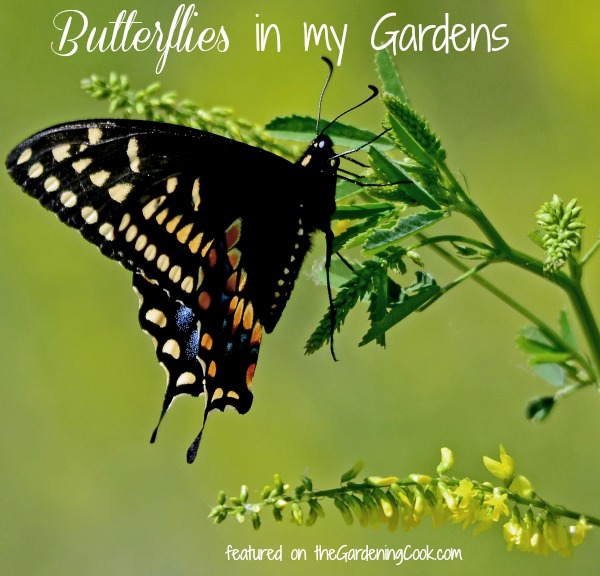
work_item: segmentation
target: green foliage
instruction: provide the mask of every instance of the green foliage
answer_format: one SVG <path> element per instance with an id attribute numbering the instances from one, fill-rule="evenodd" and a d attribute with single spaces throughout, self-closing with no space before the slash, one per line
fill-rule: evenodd
<path id="1" fill-rule="evenodd" d="M 417 526 L 428 516 L 435 528 L 448 521 L 466 527 L 474 527 L 474 534 L 478 534 L 497 524 L 503 523 L 503 533 L 507 548 L 544 555 L 554 552 L 562 556 L 570 556 L 574 548 L 582 543 L 588 531 L 594 526 L 600 526 L 600 519 L 588 516 L 551 504 L 537 496 L 529 480 L 515 471 L 514 459 L 500 445 L 500 460 L 483 457 L 483 464 L 495 478 L 502 480 L 501 486 L 448 475 L 454 464 L 454 456 L 450 448 L 441 448 L 442 459 L 437 468 L 438 477 L 421 474 L 410 474 L 402 478 L 395 476 L 368 476 L 358 483 L 354 481 L 364 465 L 361 460 L 341 476 L 339 487 L 315 490 L 311 479 L 305 476 L 295 488 L 283 483 L 277 474 L 274 478 L 274 489 L 269 484 L 262 489 L 260 502 L 248 503 L 248 488 L 242 485 L 239 497 L 227 498 L 224 492 L 219 493 L 216 506 L 212 508 L 209 516 L 217 525 L 233 515 L 240 524 L 250 515 L 255 530 L 261 526 L 260 518 L 265 509 L 271 508 L 277 523 L 285 520 L 284 511 L 293 524 L 310 526 L 326 515 L 321 502 L 331 501 L 349 527 L 356 520 L 362 528 L 386 526 L 391 533 L 400 527 L 407 532 Z"/>

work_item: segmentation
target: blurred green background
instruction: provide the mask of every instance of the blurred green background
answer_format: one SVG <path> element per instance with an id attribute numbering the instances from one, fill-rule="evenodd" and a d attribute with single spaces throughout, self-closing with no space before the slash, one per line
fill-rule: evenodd
<path id="1" fill-rule="evenodd" d="M 423 314 L 410 318 L 388 335 L 388 350 L 355 347 L 366 328 L 364 314 L 354 314 L 337 340 L 338 364 L 323 350 L 310 358 L 303 355 L 303 344 L 326 308 L 326 292 L 302 277 L 275 333 L 265 338 L 254 383 L 255 403 L 249 415 L 212 413 L 196 464 L 185 464 L 185 450 L 201 424 L 202 400 L 182 399 L 170 410 L 155 446 L 148 444 L 162 401 L 165 381 L 149 340 L 137 326 L 137 300 L 130 287 L 130 276 L 29 199 L 2 172 L 0 222 L 0 453 L 0 574 L 171 575 L 220 574 L 392 574 L 467 574 L 583 573 L 598 568 L 600 537 L 594 531 L 572 559 L 542 558 L 506 551 L 499 528 L 476 537 L 451 524 L 434 530 L 428 523 L 409 533 L 347 527 L 333 508 L 311 530 L 265 518 L 260 532 L 230 520 L 216 528 L 205 518 L 220 488 L 234 495 L 245 482 L 255 498 L 276 471 L 289 483 L 308 473 L 318 487 L 330 487 L 358 457 L 366 460 L 365 474 L 434 473 L 441 445 L 454 449 L 457 474 L 491 481 L 480 460 L 484 453 L 495 458 L 501 442 L 545 499 L 599 516 L 598 397 L 590 390 L 568 400 L 541 426 L 527 423 L 522 413 L 528 399 L 547 391 L 515 346 L 514 338 L 525 321 L 474 284 L 463 285 Z M 0 71 L 2 79 L 0 149 L 3 155 L 29 134 L 57 122 L 107 115 L 106 107 L 82 94 L 78 82 L 90 74 L 126 73 L 137 88 L 156 81 L 203 106 L 230 105 L 240 116 L 262 123 L 282 113 L 314 114 L 324 75 L 323 48 L 303 51 L 302 22 L 349 25 L 344 57 L 325 98 L 325 114 L 331 116 L 357 102 L 376 79 L 369 41 L 371 28 L 383 13 L 398 12 L 397 23 L 441 24 L 447 10 L 452 22 L 506 24 L 510 47 L 495 53 L 402 53 L 395 58 L 414 106 L 429 119 L 449 154 L 449 166 L 465 175 L 471 193 L 510 242 L 529 252 L 537 251 L 525 235 L 535 226 L 533 212 L 555 192 L 567 199 L 576 196 L 584 207 L 589 246 L 600 221 L 599 64 L 600 5 L 593 1 L 442 1 L 404 0 L 351 3 L 340 0 L 201 2 L 194 27 L 225 25 L 232 45 L 227 53 L 171 53 L 160 77 L 155 75 L 157 52 L 79 53 L 67 59 L 54 55 L 49 46 L 60 37 L 52 24 L 55 14 L 70 7 L 86 12 L 92 26 L 104 26 L 122 10 L 138 9 L 138 19 L 150 27 L 158 19 L 167 27 L 179 1 L 36 2 L 35 9 L 19 0 L 1 0 Z M 301 548 L 352 546 L 461 548 L 462 562 L 412 562 L 399 568 L 379 563 L 226 562 L 226 545 Z M 497 266 L 485 273 L 553 324 L 564 304 L 561 294 L 525 274 Z M 283 41 L 281 53 L 257 53 L 253 47 L 256 16 L 279 25 Z M 350 120 L 376 131 L 383 111 L 377 103 L 354 112 Z M 452 271 L 423 250 L 428 267 L 442 281 L 452 278 Z M 590 265 L 586 287 L 590 295 L 600 293 L 598 261 Z M 319 241 L 305 268 L 323 255 L 323 241 Z"/>

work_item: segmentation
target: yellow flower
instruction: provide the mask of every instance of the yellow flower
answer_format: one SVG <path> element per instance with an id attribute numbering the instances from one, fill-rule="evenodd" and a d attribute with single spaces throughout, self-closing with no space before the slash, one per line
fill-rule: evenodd
<path id="1" fill-rule="evenodd" d="M 468 479 L 461 479 L 458 486 L 453 490 L 454 495 L 460 499 L 459 508 L 465 508 L 469 507 L 469 505 L 475 493 L 473 490 L 474 484 Z"/>
<path id="2" fill-rule="evenodd" d="M 507 493 L 503 493 L 497 488 L 494 489 L 492 494 L 486 494 L 484 498 L 484 505 L 489 506 L 488 514 L 493 521 L 498 521 L 503 514 L 508 516 L 509 512 L 508 506 L 506 505 Z"/>
<path id="3" fill-rule="evenodd" d="M 585 537 L 587 532 L 592 529 L 592 526 L 588 524 L 586 518 L 582 516 L 578 521 L 576 525 L 570 527 L 571 538 L 571 542 L 573 546 L 577 546 L 581 544 Z"/>
<path id="4" fill-rule="evenodd" d="M 534 496 L 535 492 L 531 483 L 525 476 L 521 475 L 517 475 L 513 480 L 510 485 L 509 489 L 513 492 L 523 497 L 530 498 Z"/>
<path id="5" fill-rule="evenodd" d="M 514 515 L 510 520 L 503 525 L 503 532 L 505 540 L 507 543 L 507 549 L 510 550 L 516 545 L 520 549 L 521 545 L 524 534 L 524 530 L 518 519 Z"/>
<path id="6" fill-rule="evenodd" d="M 552 518 L 547 518 L 543 527 L 543 534 L 549 548 L 563 556 L 572 556 L 572 545 L 567 530 L 564 525 L 563 525 Z"/>
<path id="7" fill-rule="evenodd" d="M 500 462 L 494 460 L 486 456 L 483 457 L 483 462 L 488 471 L 498 478 L 505 479 L 511 478 L 514 474 L 514 459 L 506 453 L 504 447 L 500 444 Z"/>

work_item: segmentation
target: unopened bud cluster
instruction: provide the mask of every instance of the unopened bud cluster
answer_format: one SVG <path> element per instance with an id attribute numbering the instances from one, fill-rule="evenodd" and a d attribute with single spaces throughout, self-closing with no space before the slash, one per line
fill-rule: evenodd
<path id="1" fill-rule="evenodd" d="M 581 231 L 585 226 L 579 217 L 582 207 L 577 205 L 577 200 L 573 199 L 565 206 L 562 199 L 554 195 L 552 201 L 543 204 L 536 214 L 537 222 L 543 229 L 545 233 L 542 239 L 543 245 L 546 252 L 546 259 L 544 263 L 544 270 L 548 272 L 555 272 L 565 265 L 568 258 L 574 251 L 578 250 L 581 242 Z"/>

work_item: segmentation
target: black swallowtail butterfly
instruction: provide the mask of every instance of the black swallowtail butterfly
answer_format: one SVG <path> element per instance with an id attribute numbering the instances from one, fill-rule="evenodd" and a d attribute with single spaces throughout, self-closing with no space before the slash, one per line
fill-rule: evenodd
<path id="1" fill-rule="evenodd" d="M 167 372 L 168 381 L 159 424 L 176 395 L 206 396 L 204 422 L 209 411 L 230 406 L 242 414 L 250 409 L 253 397 L 250 390 L 263 330 L 270 333 L 275 327 L 288 300 L 315 231 L 327 233 L 330 258 L 331 237 L 330 221 L 335 209 L 335 190 L 339 160 L 330 138 L 321 132 L 295 164 L 274 154 L 207 132 L 158 122 L 104 119 L 77 121 L 48 128 L 23 141 L 9 155 L 5 164 L 11 177 L 26 192 L 114 260 L 133 272 L 133 285 L 140 299 L 139 322 L 154 341 L 158 360 Z M 188 449 L 188 462 L 195 458 L 202 431 Z"/>

